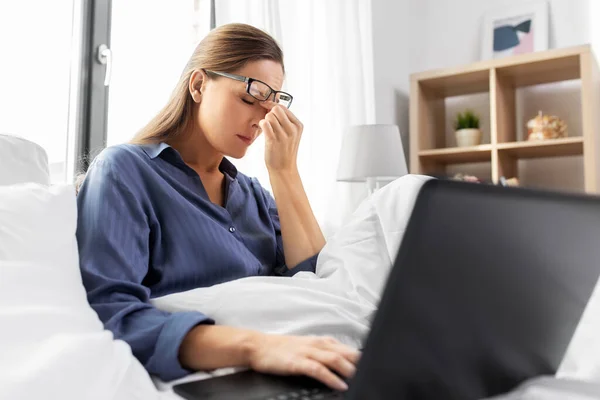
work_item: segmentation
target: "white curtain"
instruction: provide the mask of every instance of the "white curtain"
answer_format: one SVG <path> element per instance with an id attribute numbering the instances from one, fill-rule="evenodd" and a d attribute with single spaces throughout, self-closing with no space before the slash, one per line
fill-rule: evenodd
<path id="1" fill-rule="evenodd" d="M 597 16 L 600 15 L 600 1 L 596 0 L 589 0 L 589 17 L 590 35 L 591 37 L 589 41 L 591 44 L 596 58 L 600 57 L 600 27 L 597 21 Z"/>
<path id="2" fill-rule="evenodd" d="M 374 123 L 375 116 L 371 18 L 371 0 L 252 0 L 241 2 L 237 0 L 216 0 L 216 26 L 233 22 L 247 23 L 269 32 L 283 48 L 286 73 L 284 89 L 295 97 L 291 110 L 305 125 L 298 157 L 298 164 L 305 188 L 314 212 L 326 236 L 335 232 L 343 221 L 366 194 L 365 185 L 359 184 L 336 182 L 336 173 L 343 132 L 348 125 Z M 270 189 L 268 175 L 264 162 L 264 138 L 260 138 L 249 150 L 242 160 L 232 160 L 243 173 L 257 177 L 266 188 Z"/>

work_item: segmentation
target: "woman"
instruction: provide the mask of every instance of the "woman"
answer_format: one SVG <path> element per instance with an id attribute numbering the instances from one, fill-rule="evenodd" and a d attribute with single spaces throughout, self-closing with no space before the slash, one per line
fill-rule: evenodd
<path id="1" fill-rule="evenodd" d="M 167 105 L 130 143 L 105 149 L 91 165 L 78 196 L 79 219 L 77 232 L 83 280 L 90 303 L 108 329 L 130 344 L 134 354 L 150 372 L 165 380 L 176 379 L 194 370 L 208 370 L 230 366 L 247 366 L 258 371 L 279 374 L 306 374 L 336 389 L 345 390 L 347 386 L 339 376 L 352 377 L 359 353 L 331 338 L 280 336 L 218 325 L 210 317 L 199 312 L 166 313 L 155 308 L 148 302 L 150 298 L 216 284 L 252 275 L 274 275 L 291 276 L 300 271 L 314 271 L 317 256 L 325 241 L 309 205 L 296 165 L 296 157 L 303 126 L 290 110 L 292 96 L 280 91 L 284 78 L 283 55 L 276 42 L 264 32 L 244 24 L 230 24 L 213 30 L 194 51 Z M 260 133 L 265 133 L 265 159 L 275 200 L 256 180 L 239 173 L 224 156 L 240 158 Z"/>

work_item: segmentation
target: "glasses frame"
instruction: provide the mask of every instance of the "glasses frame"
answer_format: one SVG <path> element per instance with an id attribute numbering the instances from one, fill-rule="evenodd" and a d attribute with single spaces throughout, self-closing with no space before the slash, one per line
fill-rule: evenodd
<path id="1" fill-rule="evenodd" d="M 257 79 L 225 72 L 215 71 L 203 69 L 207 73 L 213 74 L 246 83 L 246 92 L 255 99 L 259 101 L 267 101 L 272 95 L 275 100 L 277 93 L 281 93 L 286 95 L 290 97 L 289 103 L 287 106 L 288 110 L 292 106 L 293 96 L 287 92 L 274 90 L 274 89 L 264 82 Z M 270 91 L 264 100 L 256 97 L 250 93 L 250 87 L 254 81 L 261 83 L 268 87 Z"/>

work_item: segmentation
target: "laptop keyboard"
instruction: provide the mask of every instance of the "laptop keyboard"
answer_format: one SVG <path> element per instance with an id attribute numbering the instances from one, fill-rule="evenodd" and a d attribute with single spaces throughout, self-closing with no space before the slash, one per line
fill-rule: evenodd
<path id="1" fill-rule="evenodd" d="M 326 388 L 315 388 L 311 389 L 304 389 L 296 390 L 276 395 L 270 395 L 262 400 L 335 400 L 339 400 L 343 399 L 341 392 L 335 392 L 330 389 Z"/>

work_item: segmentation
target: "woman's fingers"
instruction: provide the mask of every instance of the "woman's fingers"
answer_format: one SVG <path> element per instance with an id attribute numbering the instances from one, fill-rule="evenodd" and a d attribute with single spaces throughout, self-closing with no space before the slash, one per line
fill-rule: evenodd
<path id="1" fill-rule="evenodd" d="M 346 345 L 342 343 L 331 337 L 325 336 L 320 337 L 316 337 L 314 338 L 316 346 L 325 350 L 333 351 L 342 355 L 349 361 L 355 365 L 357 364 L 360 358 L 361 353 L 357 350 L 352 347 Z"/>
<path id="2" fill-rule="evenodd" d="M 285 130 L 277 118 L 273 113 L 272 111 L 265 116 L 265 120 L 269 122 L 276 136 L 282 136 L 280 137 L 289 136 L 289 135 Z"/>
<path id="3" fill-rule="evenodd" d="M 303 126 L 302 122 L 298 119 L 292 111 L 286 107 L 282 106 L 281 107 L 284 111 L 287 117 L 291 122 L 292 123 L 297 126 L 302 130 Z"/>
<path id="4" fill-rule="evenodd" d="M 274 115 L 283 128 L 286 133 L 290 134 L 296 133 L 299 130 L 297 125 L 293 124 L 286 111 L 285 107 L 279 105 L 272 108 L 270 114 Z"/>
<path id="5" fill-rule="evenodd" d="M 312 359 L 319 362 L 326 367 L 331 370 L 336 372 L 340 375 L 346 378 L 350 378 L 354 376 L 356 369 L 355 365 L 347 359 L 344 355 L 331 351 L 315 350 L 308 356 Z"/>
<path id="6" fill-rule="evenodd" d="M 267 168 L 271 171 L 283 170 L 296 168 L 296 160 L 303 127 L 294 115 L 286 107 L 270 101 L 259 102 L 263 108 L 269 110 L 265 115 L 264 119 L 259 122 L 259 126 L 264 130 L 266 138 L 269 142 L 265 149 L 265 161 Z"/>
<path id="7" fill-rule="evenodd" d="M 290 121 L 290 123 L 294 125 L 302 130 L 303 128 L 303 124 L 295 115 L 290 109 L 272 101 L 263 101 L 259 103 L 260 105 L 271 112 L 275 112 L 277 108 L 281 110 L 278 111 L 285 115 L 285 118 Z"/>
<path id="8" fill-rule="evenodd" d="M 355 365 L 357 365 L 361 355 L 361 353 L 355 349 L 340 343 L 337 343 L 332 345 L 331 349 L 345 357 L 348 361 Z"/>
<path id="9" fill-rule="evenodd" d="M 273 128 L 271 124 L 268 120 L 264 119 L 260 121 L 259 122 L 259 126 L 264 134 L 270 139 L 272 140 L 276 139 L 276 136 L 274 132 Z"/>
<path id="10" fill-rule="evenodd" d="M 265 335 L 258 337 L 262 339 L 256 347 L 256 351 L 251 354 L 249 365 L 258 371 L 286 375 L 305 375 L 320 381 L 331 388 L 342 391 L 347 390 L 347 385 L 343 378 L 351 378 L 355 373 L 356 369 L 355 362 L 358 358 L 358 352 L 350 347 L 345 345 L 330 337 L 306 337 Z"/>
<path id="11" fill-rule="evenodd" d="M 319 362 L 308 358 L 298 361 L 294 374 L 301 374 L 306 375 L 320 381 L 330 387 L 337 390 L 344 391 L 348 389 L 347 384 L 342 379 L 337 376 L 328 368 Z"/>

